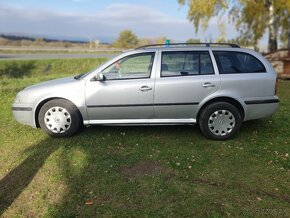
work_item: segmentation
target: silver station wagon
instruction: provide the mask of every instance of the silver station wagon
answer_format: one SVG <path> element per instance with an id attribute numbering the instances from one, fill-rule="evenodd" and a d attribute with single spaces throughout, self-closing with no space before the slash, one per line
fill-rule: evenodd
<path id="1" fill-rule="evenodd" d="M 176 44 L 166 45 L 149 45 L 125 52 L 88 73 L 82 74 L 77 76 L 49 81 L 26 88 L 18 93 L 12 108 L 15 119 L 19 122 L 34 127 L 41 127 L 49 136 L 60 137 L 71 136 L 77 132 L 80 127 L 96 124 L 101 125 L 157 125 L 198 124 L 202 133 L 207 137 L 211 139 L 223 140 L 231 138 L 237 134 L 243 121 L 262 118 L 272 115 L 278 108 L 279 100 L 276 94 L 276 74 L 270 63 L 261 55 L 253 50 L 243 49 L 234 44 L 216 44 L 212 43 L 190 44 Z"/>

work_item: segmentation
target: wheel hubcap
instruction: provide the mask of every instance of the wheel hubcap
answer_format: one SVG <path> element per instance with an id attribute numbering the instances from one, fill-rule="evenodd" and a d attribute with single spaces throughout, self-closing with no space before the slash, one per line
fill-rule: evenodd
<path id="1" fill-rule="evenodd" d="M 44 120 L 46 127 L 50 130 L 55 133 L 63 133 L 67 131 L 70 128 L 71 124 L 71 116 L 68 111 L 64 108 L 62 107 L 56 106 L 51 108 L 45 113 L 44 118 Z"/>
<path id="2" fill-rule="evenodd" d="M 228 134 L 232 131 L 235 126 L 235 118 L 231 112 L 227 110 L 217 110 L 219 111 L 215 111 L 209 118 L 208 122 L 208 126 L 211 132 L 215 135 L 220 136 L 224 136 Z"/>

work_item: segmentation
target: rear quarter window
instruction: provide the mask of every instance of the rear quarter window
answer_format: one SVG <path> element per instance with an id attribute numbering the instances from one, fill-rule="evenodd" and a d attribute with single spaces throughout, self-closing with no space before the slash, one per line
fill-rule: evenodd
<path id="1" fill-rule="evenodd" d="M 252 73 L 265 73 L 266 69 L 262 62 L 252 55 L 247 53 L 242 52 L 226 51 L 213 51 L 214 56 L 216 60 L 219 70 L 220 75 L 221 74 L 231 74 Z"/>

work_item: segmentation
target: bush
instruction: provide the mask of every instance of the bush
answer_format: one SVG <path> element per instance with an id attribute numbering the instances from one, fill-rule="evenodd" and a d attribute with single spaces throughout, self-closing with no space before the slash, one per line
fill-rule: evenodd
<path id="1" fill-rule="evenodd" d="M 0 77 L 17 78 L 21 78 L 25 76 L 29 76 L 34 68 L 35 68 L 35 63 L 32 61 L 28 62 L 20 63 L 14 62 L 10 62 L 4 65 L 4 68 L 0 69 Z"/>
<path id="2" fill-rule="evenodd" d="M 139 42 L 138 38 L 132 31 L 128 30 L 125 30 L 121 32 L 118 38 L 113 44 L 114 47 L 119 48 L 123 48 L 127 49 L 129 48 L 133 48 L 137 46 Z"/>

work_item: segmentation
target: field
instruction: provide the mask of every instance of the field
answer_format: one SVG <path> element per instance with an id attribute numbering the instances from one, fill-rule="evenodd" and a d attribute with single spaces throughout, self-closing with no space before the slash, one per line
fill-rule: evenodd
<path id="1" fill-rule="evenodd" d="M 19 47 L 14 48 L 8 47 L 9 48 L 1 47 L 0 45 L 0 54 L 84 54 L 88 53 L 93 54 L 116 54 L 121 52 L 123 50 L 105 49 L 107 48 L 101 49 L 91 49 L 87 48 L 83 49 L 73 48 L 65 48 L 61 49 L 55 48 L 17 48 Z"/>
<path id="2" fill-rule="evenodd" d="M 8 61 L 0 61 L 0 102 L 1 106 L 0 123 L 0 216 L 7 217 L 125 217 L 221 217 L 228 216 L 263 217 L 267 216 L 278 217 L 290 217 L 290 162 L 289 157 L 290 149 L 290 81 L 279 81 L 278 93 L 281 102 L 279 111 L 270 118 L 244 123 L 239 134 L 235 139 L 223 142 L 207 140 L 202 136 L 197 127 L 187 126 L 121 127 L 108 127 L 96 126 L 84 128 L 81 133 L 71 138 L 59 139 L 50 138 L 39 129 L 34 129 L 17 123 L 13 118 L 10 108 L 17 92 L 27 86 L 46 80 L 85 72 L 99 65 L 105 59 L 84 59 L 76 60 Z"/>

